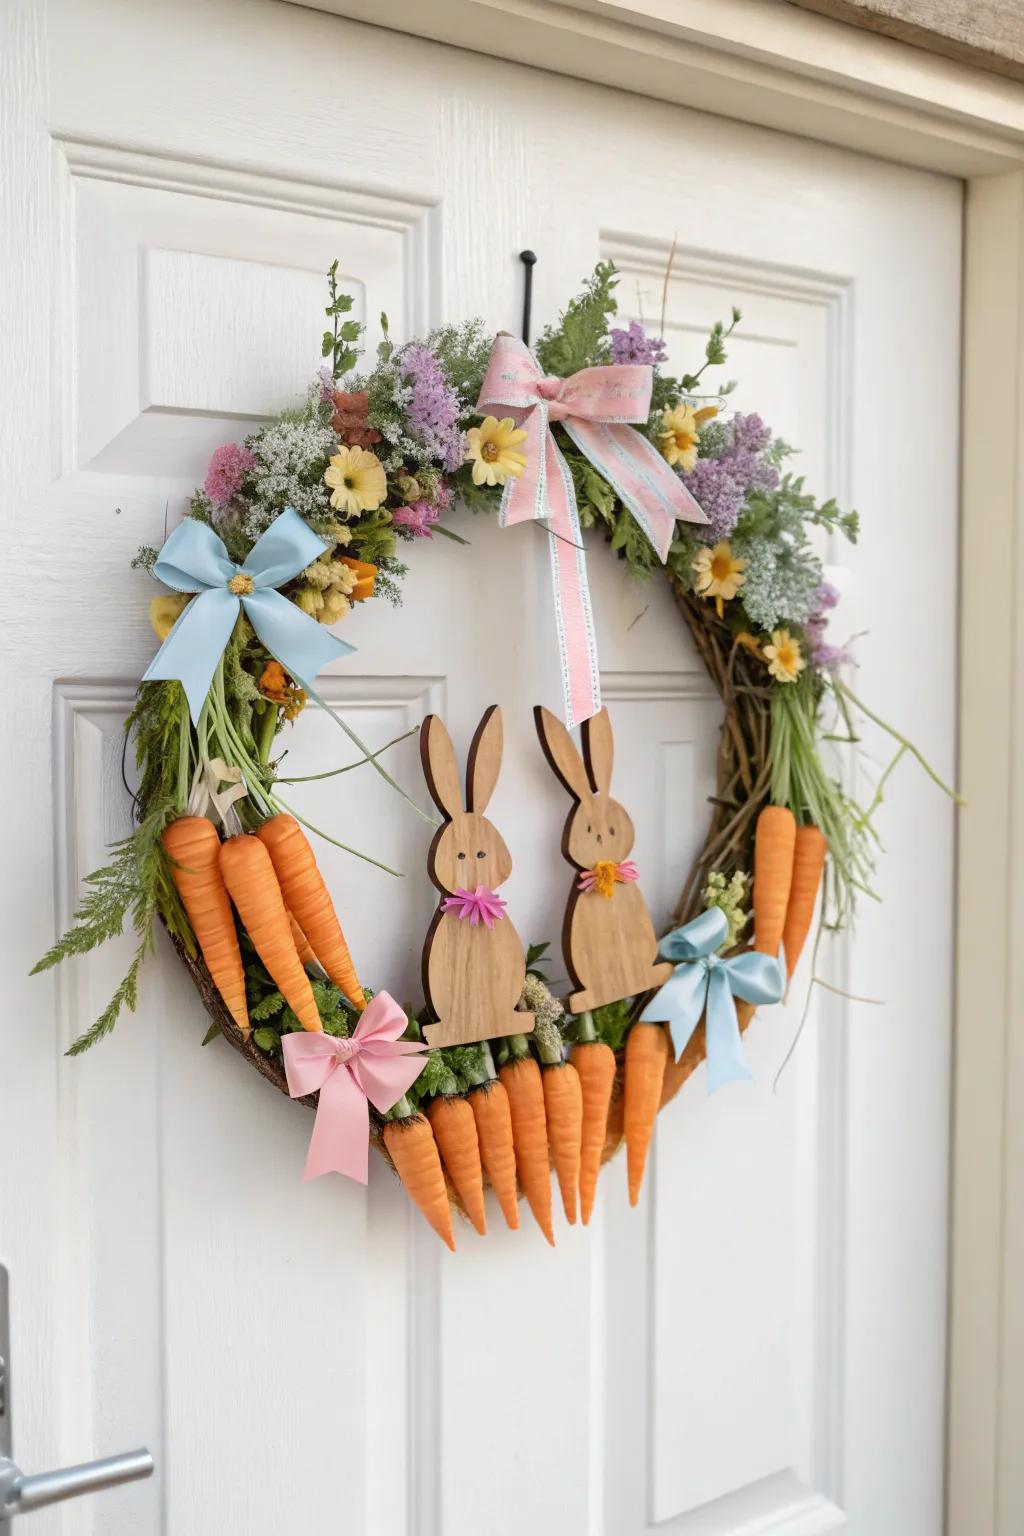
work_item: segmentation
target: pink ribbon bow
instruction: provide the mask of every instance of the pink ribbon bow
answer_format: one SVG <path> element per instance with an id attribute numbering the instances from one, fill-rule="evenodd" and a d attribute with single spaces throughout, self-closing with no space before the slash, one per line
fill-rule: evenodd
<path id="1" fill-rule="evenodd" d="M 441 911 L 454 913 L 460 920 L 469 920 L 472 927 L 482 923 L 489 929 L 493 928 L 495 920 L 500 920 L 505 914 L 507 903 L 484 885 L 479 885 L 472 891 L 460 887 L 442 903 Z"/>
<path id="2" fill-rule="evenodd" d="M 387 992 L 380 991 L 366 1007 L 351 1038 L 343 1039 L 310 1030 L 284 1035 L 282 1044 L 289 1094 L 297 1098 L 319 1091 L 320 1096 L 303 1177 L 307 1181 L 334 1170 L 365 1184 L 368 1176 L 369 1102 L 383 1115 L 406 1093 L 425 1066 L 425 1043 L 399 1039 L 407 1025 L 406 1015 Z"/>
<path id="3" fill-rule="evenodd" d="M 566 718 L 570 727 L 596 714 L 600 708 L 599 672 L 584 553 L 571 471 L 550 430 L 550 423 L 560 421 L 573 442 L 615 490 L 665 563 L 677 518 L 701 524 L 709 520 L 652 443 L 628 424 L 645 422 L 649 415 L 654 370 L 648 365 L 622 364 L 584 369 L 565 379 L 544 376 L 524 342 L 503 332 L 495 339 L 476 409 L 480 414 L 508 412 L 528 433 L 523 446 L 527 463 L 520 476 L 506 479 L 500 513 L 502 527 L 531 519 L 543 521 L 550 530 L 551 562 Z"/>
<path id="4" fill-rule="evenodd" d="M 582 892 L 590 892 L 595 890 L 606 897 L 611 897 L 615 883 L 624 883 L 635 882 L 638 878 L 638 870 L 633 860 L 626 860 L 621 862 L 601 861 L 592 869 L 581 871 L 577 888 Z"/>

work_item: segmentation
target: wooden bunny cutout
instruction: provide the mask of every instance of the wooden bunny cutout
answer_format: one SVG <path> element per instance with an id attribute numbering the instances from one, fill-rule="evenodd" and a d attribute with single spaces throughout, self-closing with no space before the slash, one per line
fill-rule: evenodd
<path id="1" fill-rule="evenodd" d="M 427 861 L 430 877 L 443 896 L 427 935 L 423 955 L 423 984 L 429 1010 L 438 1022 L 426 1026 L 423 1032 L 430 1046 L 449 1046 L 533 1031 L 534 1014 L 515 1010 L 524 983 L 526 964 L 522 944 L 496 891 L 511 875 L 512 861 L 504 840 L 483 813 L 494 790 L 501 763 L 503 739 L 500 708 L 492 706 L 484 713 L 473 739 L 468 760 L 466 804 L 463 808 L 456 757 L 449 734 L 439 716 L 428 715 L 420 733 L 421 760 L 431 796 L 446 818 L 432 842 Z"/>
<path id="2" fill-rule="evenodd" d="M 659 987 L 673 971 L 670 963 L 656 962 L 657 942 L 649 913 L 636 878 L 635 866 L 626 860 L 635 842 L 635 829 L 624 808 L 609 796 L 613 759 L 613 734 L 606 708 L 582 724 L 582 757 L 563 722 L 539 705 L 534 712 L 539 739 L 550 766 L 574 800 L 562 837 L 562 856 L 580 872 L 571 892 L 563 925 L 563 952 L 566 966 L 577 989 L 566 1001 L 566 1008 L 575 1015 Z"/>

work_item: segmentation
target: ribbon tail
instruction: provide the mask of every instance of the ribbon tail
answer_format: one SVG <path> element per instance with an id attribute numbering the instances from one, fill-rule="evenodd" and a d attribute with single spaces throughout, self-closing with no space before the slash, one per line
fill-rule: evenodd
<path id="1" fill-rule="evenodd" d="M 239 600 L 224 587 L 202 591 L 184 610 L 143 676 L 143 681 L 179 680 L 184 688 L 193 723 L 197 724 L 219 662 L 230 637 L 238 612 Z"/>
<path id="2" fill-rule="evenodd" d="M 303 612 L 294 604 L 273 589 L 259 589 L 241 599 L 244 609 L 257 635 L 270 652 L 292 676 L 302 683 L 309 684 L 328 663 L 352 652 L 354 647 L 332 635 L 327 628 Z"/>
<path id="3" fill-rule="evenodd" d="M 666 560 L 678 519 L 706 524 L 707 519 L 681 481 L 651 442 L 631 426 L 573 417 L 562 424 L 580 450 L 614 489 L 656 551 L 663 564 Z"/>
<path id="4" fill-rule="evenodd" d="M 368 1180 L 369 1113 L 366 1098 L 346 1065 L 339 1064 L 321 1087 L 314 1125 L 302 1180 L 312 1180 L 334 1170 L 365 1185 Z"/>
<path id="5" fill-rule="evenodd" d="M 571 470 L 550 433 L 545 447 L 550 558 L 566 722 L 569 729 L 600 712 L 601 705 L 599 670 L 585 555 Z"/>
<path id="6" fill-rule="evenodd" d="M 746 1063 L 743 1051 L 736 1007 L 726 974 L 720 968 L 710 974 L 706 1010 L 707 1076 L 708 1094 L 713 1093 L 730 1081 L 750 1079 L 752 1075 Z"/>
<path id="7" fill-rule="evenodd" d="M 541 402 L 521 419 L 520 424 L 528 435 L 520 446 L 527 462 L 520 475 L 507 477 L 503 490 L 498 520 L 503 528 L 530 520 L 543 520 L 547 515 L 548 465 L 546 447 L 549 436 L 546 405 Z M 514 420 L 521 413 L 513 413 Z"/>

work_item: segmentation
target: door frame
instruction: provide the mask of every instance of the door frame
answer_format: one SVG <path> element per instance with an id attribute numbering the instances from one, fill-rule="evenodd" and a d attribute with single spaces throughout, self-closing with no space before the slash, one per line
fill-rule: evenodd
<path id="1" fill-rule="evenodd" d="M 1016 598 L 1024 592 L 1024 343 L 1024 85 L 768 0 L 432 0 L 292 0 L 338 15 L 519 62 L 961 178 L 965 181 L 961 502 L 960 644 L 958 782 L 967 802 L 958 827 L 956 980 L 952 1114 L 947 1480 L 947 1536 L 1008 1536 L 1024 1527 L 1024 1465 L 1014 1449 L 1024 1428 L 1024 1026 L 1010 1011 L 1024 984 L 1024 958 L 1012 938 L 1024 928 L 1024 729 L 1013 681 L 1024 673 L 1024 625 L 1015 621 Z M 988 552 L 1002 545 L 1006 557 L 993 562 Z"/>

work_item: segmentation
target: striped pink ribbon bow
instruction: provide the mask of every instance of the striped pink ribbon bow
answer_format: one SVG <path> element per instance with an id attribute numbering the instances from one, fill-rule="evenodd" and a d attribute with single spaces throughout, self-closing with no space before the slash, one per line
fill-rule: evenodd
<path id="1" fill-rule="evenodd" d="M 560 421 L 569 437 L 617 493 L 665 563 L 677 519 L 707 524 L 704 512 L 652 443 L 629 424 L 647 422 L 654 376 L 650 365 L 622 364 L 586 368 L 564 379 L 544 376 L 526 345 L 507 332 L 496 337 L 476 408 L 480 414 L 509 414 L 528 434 L 523 446 L 527 464 L 519 476 L 506 479 L 500 510 L 502 527 L 533 519 L 544 523 L 550 531 L 551 566 L 567 725 L 572 726 L 596 714 L 601 707 L 599 673 L 585 558 L 571 471 L 550 430 L 551 423 Z"/>

